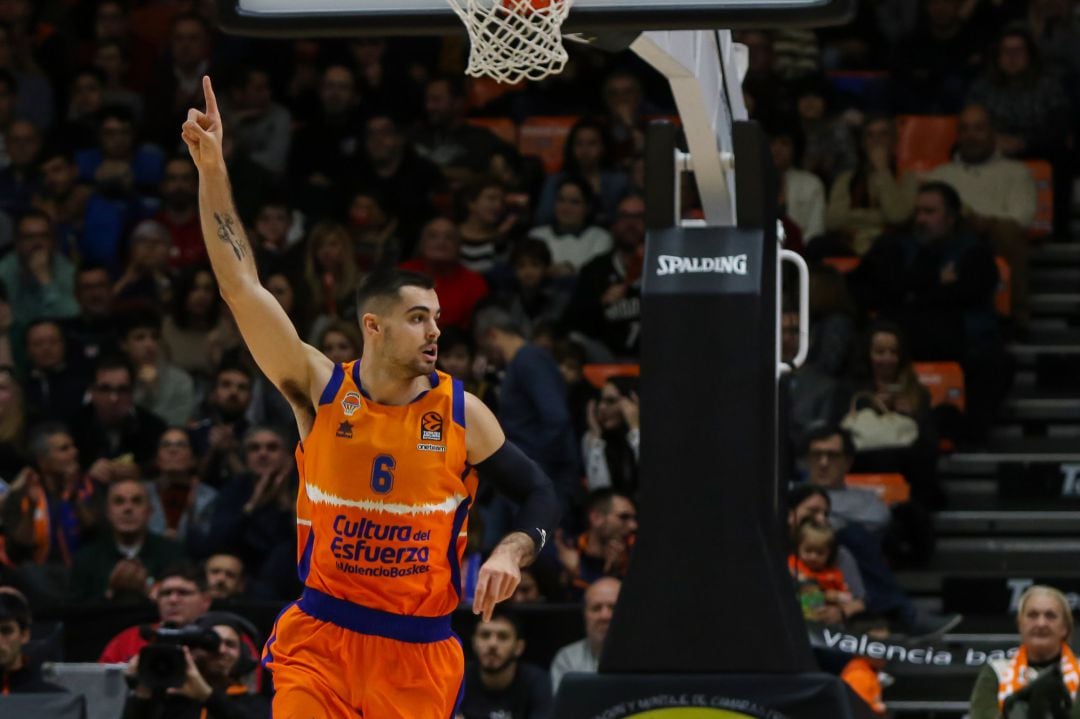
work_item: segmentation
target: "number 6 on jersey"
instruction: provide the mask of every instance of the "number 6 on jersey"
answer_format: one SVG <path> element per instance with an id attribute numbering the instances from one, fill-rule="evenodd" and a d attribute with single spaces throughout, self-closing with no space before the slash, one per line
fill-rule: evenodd
<path id="1" fill-rule="evenodd" d="M 379 494 L 386 494 L 392 489 L 394 476 L 393 471 L 396 465 L 395 459 L 390 455 L 383 454 L 376 457 L 373 462 L 371 477 L 371 487 L 373 491 Z"/>

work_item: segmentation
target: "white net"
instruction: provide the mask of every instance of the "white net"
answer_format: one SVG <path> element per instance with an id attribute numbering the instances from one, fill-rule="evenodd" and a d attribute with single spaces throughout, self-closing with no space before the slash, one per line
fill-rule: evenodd
<path id="1" fill-rule="evenodd" d="M 536 81 L 562 70 L 568 58 L 561 36 L 561 26 L 569 11 L 572 0 L 448 0 L 449 4 L 465 24 L 470 40 L 470 54 L 466 74 L 476 77 L 487 76 L 500 82 L 515 83 L 525 80 Z"/>

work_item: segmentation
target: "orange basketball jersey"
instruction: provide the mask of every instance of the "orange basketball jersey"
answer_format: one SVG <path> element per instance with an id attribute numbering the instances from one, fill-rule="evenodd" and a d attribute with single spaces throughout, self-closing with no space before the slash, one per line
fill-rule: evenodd
<path id="1" fill-rule="evenodd" d="M 382 612 L 420 617 L 441 617 L 449 614 L 459 605 L 461 560 L 466 541 L 468 511 L 476 491 L 476 478 L 466 461 L 464 386 L 441 371 L 430 374 L 431 389 L 404 406 L 391 406 L 372 402 L 361 387 L 358 361 L 335 366 L 331 379 L 321 396 L 312 431 L 296 450 L 300 481 L 297 505 L 298 571 L 304 586 L 324 595 L 330 604 L 335 599 Z"/>

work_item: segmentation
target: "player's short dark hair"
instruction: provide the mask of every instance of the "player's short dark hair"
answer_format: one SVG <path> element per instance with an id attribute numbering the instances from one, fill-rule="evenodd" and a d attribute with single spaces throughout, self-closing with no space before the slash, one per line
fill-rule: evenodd
<path id="1" fill-rule="evenodd" d="M 520 639 L 524 637 L 523 629 L 520 618 L 517 613 L 506 604 L 499 604 L 494 607 L 491 616 L 491 621 L 501 620 L 505 621 L 511 625 L 515 631 L 516 639 Z M 481 625 L 478 622 L 477 628 Z"/>
<path id="2" fill-rule="evenodd" d="M 849 458 L 853 458 L 856 453 L 855 444 L 850 432 L 835 424 L 820 424 L 811 428 L 804 434 L 803 441 L 803 454 L 808 453 L 812 442 L 823 440 L 839 435 L 842 441 L 844 455 Z"/>
<path id="3" fill-rule="evenodd" d="M 789 511 L 793 511 L 813 496 L 819 496 L 823 498 L 828 506 L 831 507 L 831 501 L 826 490 L 819 486 L 808 483 L 803 483 L 795 486 L 790 489 L 787 496 L 787 507 Z"/>
<path id="4" fill-rule="evenodd" d="M 427 275 L 411 271 L 394 268 L 375 272 L 368 277 L 358 288 L 356 294 L 356 302 L 357 316 L 362 318 L 365 312 L 370 311 L 372 304 L 382 301 L 395 301 L 400 299 L 401 290 L 406 287 L 417 287 L 427 290 L 433 290 L 435 286 L 433 279 Z"/>
<path id="5" fill-rule="evenodd" d="M 15 621 L 21 631 L 29 628 L 31 623 L 31 611 L 28 603 L 22 595 L 9 591 L 2 591 L 0 595 L 0 622 Z"/>
<path id="6" fill-rule="evenodd" d="M 206 580 L 205 571 L 198 565 L 185 561 L 175 562 L 167 566 L 156 579 L 159 583 L 170 578 L 179 578 L 193 583 L 197 586 L 199 591 L 204 594 L 208 592 L 208 584 Z"/>

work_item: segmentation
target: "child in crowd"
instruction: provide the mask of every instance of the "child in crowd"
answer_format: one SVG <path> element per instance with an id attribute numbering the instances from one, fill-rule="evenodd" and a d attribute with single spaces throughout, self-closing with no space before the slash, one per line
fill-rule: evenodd
<path id="1" fill-rule="evenodd" d="M 809 619 L 820 620 L 823 613 L 820 600 L 815 601 L 816 593 L 809 591 L 815 583 L 823 596 L 825 608 L 832 606 L 838 608 L 843 618 L 849 618 L 865 610 L 865 604 L 852 596 L 842 572 L 836 565 L 837 544 L 834 531 L 826 524 L 815 521 L 812 517 L 808 517 L 799 524 L 795 534 L 795 553 L 789 555 L 788 562 L 789 569 L 799 588 L 798 593 L 804 608 L 804 616 Z"/>

